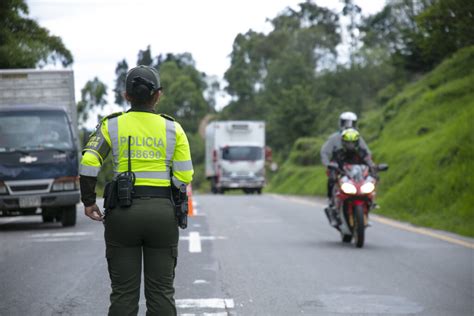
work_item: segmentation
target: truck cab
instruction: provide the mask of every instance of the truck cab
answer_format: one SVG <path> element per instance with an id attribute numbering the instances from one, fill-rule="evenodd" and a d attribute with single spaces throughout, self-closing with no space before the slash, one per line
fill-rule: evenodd
<path id="1" fill-rule="evenodd" d="M 265 184 L 265 126 L 264 122 L 258 121 L 217 121 L 209 124 L 206 129 L 206 178 L 211 181 L 211 191 L 214 193 L 223 193 L 228 190 L 241 189 L 246 193 L 256 193 L 260 194 Z"/>
<path id="2" fill-rule="evenodd" d="M 60 221 L 63 226 L 73 226 L 76 222 L 76 204 L 80 201 L 79 182 L 79 147 L 73 88 L 72 71 L 10 70 L 0 72 L 0 216 L 33 215 L 41 215 L 44 222 Z"/>

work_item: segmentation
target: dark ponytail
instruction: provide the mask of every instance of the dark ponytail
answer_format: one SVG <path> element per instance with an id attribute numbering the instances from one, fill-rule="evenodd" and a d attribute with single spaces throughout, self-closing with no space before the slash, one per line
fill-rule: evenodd
<path id="1" fill-rule="evenodd" d="M 137 76 L 133 78 L 132 85 L 132 90 L 130 94 L 132 98 L 132 106 L 147 105 L 152 102 L 154 93 L 158 90 L 155 86 L 154 83 L 146 79 Z"/>

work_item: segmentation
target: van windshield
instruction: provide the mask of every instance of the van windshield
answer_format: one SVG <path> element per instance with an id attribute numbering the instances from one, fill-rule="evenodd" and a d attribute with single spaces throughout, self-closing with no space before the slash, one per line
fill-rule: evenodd
<path id="1" fill-rule="evenodd" d="M 73 148 L 73 142 L 70 127 L 65 113 L 61 111 L 47 110 L 49 111 L 0 111 L 0 151 L 29 150 L 54 149 L 65 150 Z"/>
<path id="2" fill-rule="evenodd" d="M 263 150 L 261 147 L 253 146 L 229 146 L 223 148 L 223 154 L 222 156 L 223 160 L 234 161 L 252 161 L 261 160 L 263 156 Z"/>

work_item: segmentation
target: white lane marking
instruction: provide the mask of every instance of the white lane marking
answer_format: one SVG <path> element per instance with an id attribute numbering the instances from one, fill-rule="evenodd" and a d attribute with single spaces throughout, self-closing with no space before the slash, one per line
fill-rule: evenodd
<path id="1" fill-rule="evenodd" d="M 63 238 L 41 238 L 33 239 L 30 241 L 35 242 L 62 242 L 77 241 L 81 241 L 88 240 L 85 238 L 69 238 L 65 237 Z"/>
<path id="2" fill-rule="evenodd" d="M 49 233 L 33 234 L 28 237 L 37 238 L 56 237 L 74 237 L 83 236 L 92 235 L 95 233 L 91 232 L 66 232 L 62 233 Z"/>
<path id="3" fill-rule="evenodd" d="M 200 252 L 202 251 L 201 244 L 201 240 L 199 232 L 190 232 L 189 235 L 189 252 L 193 253 Z"/>
<path id="4" fill-rule="evenodd" d="M 205 280 L 196 280 L 192 283 L 195 284 L 209 284 L 209 282 Z"/>
<path id="5" fill-rule="evenodd" d="M 208 313 L 198 314 L 198 315 L 193 313 L 191 314 L 186 313 L 184 314 L 178 314 L 181 316 L 226 316 L 230 315 L 226 312 L 219 312 L 217 313 Z"/>
<path id="6" fill-rule="evenodd" d="M 227 237 L 221 236 L 202 236 L 197 232 L 190 232 L 188 236 L 180 236 L 179 240 L 184 240 L 189 241 L 189 252 L 194 253 L 200 252 L 202 251 L 201 242 L 203 240 L 207 241 L 211 240 L 222 240 L 227 239 Z"/>
<path id="7" fill-rule="evenodd" d="M 193 224 L 193 227 L 197 228 L 201 227 L 201 224 Z"/>
<path id="8" fill-rule="evenodd" d="M 227 239 L 227 237 L 221 236 L 199 236 L 201 240 L 223 240 Z M 190 237 L 185 236 L 183 236 L 179 238 L 181 239 L 179 240 L 190 240 Z"/>
<path id="9" fill-rule="evenodd" d="M 474 243 L 469 241 L 464 240 L 459 238 L 452 237 L 439 233 L 432 231 L 427 228 L 422 228 L 414 227 L 409 224 L 400 222 L 383 217 L 379 215 L 371 215 L 371 217 L 374 221 L 403 230 L 427 236 L 437 239 L 445 241 L 449 243 L 456 244 L 468 248 L 474 249 Z M 306 200 L 295 197 L 286 197 L 275 194 L 270 194 L 273 196 L 280 199 L 297 202 L 297 203 L 311 205 L 324 205 L 323 203 Z"/>
<path id="10" fill-rule="evenodd" d="M 234 308 L 234 303 L 233 299 L 211 298 L 207 299 L 180 299 L 176 300 L 176 307 L 181 309 L 192 308 L 210 308 L 219 309 Z"/>

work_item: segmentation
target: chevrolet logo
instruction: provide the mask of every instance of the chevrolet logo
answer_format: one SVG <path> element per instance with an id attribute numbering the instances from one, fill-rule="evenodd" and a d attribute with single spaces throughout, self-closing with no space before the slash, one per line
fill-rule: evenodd
<path id="1" fill-rule="evenodd" d="M 24 156 L 26 157 L 21 157 L 19 161 L 23 163 L 29 163 L 27 164 L 34 162 L 35 162 L 39 159 L 37 157 L 29 156 Z"/>

